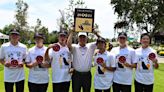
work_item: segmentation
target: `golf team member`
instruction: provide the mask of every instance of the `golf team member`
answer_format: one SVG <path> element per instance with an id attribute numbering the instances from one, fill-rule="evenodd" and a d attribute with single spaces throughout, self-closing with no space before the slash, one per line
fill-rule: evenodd
<path id="1" fill-rule="evenodd" d="M 67 32 L 59 32 L 58 35 L 58 43 L 55 43 L 49 46 L 46 52 L 45 57 L 47 61 L 50 61 L 52 69 L 52 78 L 53 88 L 53 92 L 69 92 L 70 82 L 71 78 L 71 74 L 69 73 L 69 69 L 71 64 L 70 61 L 71 61 L 70 58 L 70 53 L 68 48 L 66 44 L 67 39 L 68 35 Z"/>
<path id="2" fill-rule="evenodd" d="M 73 44 L 72 46 L 72 40 L 73 32 L 72 30 L 68 38 L 67 45 L 69 49 L 73 55 L 73 62 L 72 62 L 74 70 L 72 77 L 72 88 L 73 92 L 81 92 L 81 87 L 83 88 L 83 92 L 90 92 L 91 84 L 91 72 L 90 72 L 92 65 L 92 60 L 94 52 L 96 48 L 97 47 L 95 42 L 93 43 L 88 43 L 87 45 L 87 34 L 84 32 L 79 32 L 78 37 L 78 44 Z M 99 36 L 98 34 L 97 36 Z"/>
<path id="3" fill-rule="evenodd" d="M 94 58 L 94 60 L 96 67 L 96 73 L 94 77 L 94 84 L 95 92 L 110 92 L 110 89 L 113 83 L 113 72 L 114 72 L 116 68 L 114 67 L 116 67 L 115 64 L 116 66 L 115 62 L 114 57 L 111 53 L 106 50 L 106 40 L 103 38 L 98 38 L 97 41 L 97 46 L 98 52 L 97 50 L 96 54 Z"/>
<path id="4" fill-rule="evenodd" d="M 159 65 L 158 64 L 157 56 L 156 52 L 153 48 L 149 47 L 151 39 L 149 35 L 147 33 L 143 33 L 145 34 L 142 34 L 140 39 L 141 39 L 140 41 L 142 45 L 141 47 L 136 50 L 136 53 L 138 60 L 137 66 L 135 74 L 135 92 L 153 92 L 154 76 L 154 68 L 156 68 L 157 69 Z"/>
<path id="5" fill-rule="evenodd" d="M 116 71 L 114 72 L 113 87 L 113 92 L 131 92 L 132 78 L 133 72 L 133 68 L 137 67 L 136 66 L 137 61 L 136 59 L 136 55 L 134 49 L 133 49 L 126 44 L 127 38 L 127 34 L 123 32 L 121 32 L 120 34 L 119 32 L 118 38 L 119 46 L 114 48 L 113 48 L 111 52 L 114 53 L 116 62 Z"/>
<path id="6" fill-rule="evenodd" d="M 13 87 L 15 83 L 16 88 L 16 92 L 24 92 L 24 82 L 25 78 L 23 65 L 24 63 L 24 59 L 26 58 L 27 50 L 26 46 L 23 44 L 19 42 L 20 38 L 20 35 L 18 31 L 14 29 L 15 30 L 11 30 L 10 33 L 9 38 L 10 36 L 10 41 L 8 43 L 4 43 L 1 47 L 0 54 L 0 61 L 4 66 L 4 77 L 5 91 L 8 92 L 13 92 Z"/>
<path id="7" fill-rule="evenodd" d="M 29 73 L 28 82 L 29 92 L 46 92 L 47 90 L 49 80 L 49 76 L 48 69 L 49 64 L 48 64 L 45 62 L 43 62 L 43 58 L 47 48 L 48 47 L 44 46 L 43 41 L 44 43 L 44 35 L 40 33 L 35 33 L 34 37 L 35 43 L 35 47 L 34 45 L 31 49 L 30 47 L 26 60 L 26 65 L 29 69 Z"/>

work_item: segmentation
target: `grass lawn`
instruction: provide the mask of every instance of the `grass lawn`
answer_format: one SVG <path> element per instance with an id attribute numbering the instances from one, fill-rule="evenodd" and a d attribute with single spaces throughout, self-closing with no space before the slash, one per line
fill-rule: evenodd
<path id="1" fill-rule="evenodd" d="M 154 88 L 154 92 L 164 92 L 164 64 L 160 64 L 160 66 L 158 70 L 155 70 L 155 81 Z M 5 92 L 4 88 L 3 77 L 3 67 L 4 66 L 0 65 L 0 92 Z M 25 68 L 26 79 L 25 86 L 25 92 L 29 92 L 28 89 L 27 82 L 28 74 L 28 70 L 29 69 Z M 50 77 L 49 87 L 48 88 L 48 92 L 52 92 L 52 84 L 51 79 Z M 93 82 L 92 85 L 91 92 L 94 92 Z M 93 67 L 92 71 L 92 75 L 95 75 L 94 74 L 95 70 Z M 131 92 L 134 92 L 134 85 L 132 88 L 133 91 Z M 70 91 L 71 92 L 72 92 L 71 89 L 72 90 L 70 86 Z M 51 74 L 51 69 L 50 71 L 50 76 Z M 93 80 L 93 76 L 92 77 Z"/>

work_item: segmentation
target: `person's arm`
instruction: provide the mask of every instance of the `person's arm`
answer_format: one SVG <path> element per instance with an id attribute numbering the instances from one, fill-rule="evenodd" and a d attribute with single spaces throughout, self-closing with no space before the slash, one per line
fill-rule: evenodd
<path id="1" fill-rule="evenodd" d="M 11 63 L 9 62 L 5 62 L 5 55 L 3 46 L 1 46 L 0 53 L 0 63 L 6 67 L 10 67 L 11 65 Z"/>
<path id="2" fill-rule="evenodd" d="M 7 62 L 4 61 L 4 59 L 0 59 L 0 63 L 6 67 L 10 67 L 11 65 L 11 63 Z"/>
<path id="3" fill-rule="evenodd" d="M 50 44 L 47 49 L 44 56 L 44 62 L 47 63 L 51 63 L 51 58 L 49 54 L 50 54 L 49 51 L 54 45 L 52 44 Z"/>
<path id="4" fill-rule="evenodd" d="M 158 56 L 156 50 L 155 52 L 156 57 L 153 61 L 152 59 L 153 63 L 153 65 L 155 69 L 158 69 L 159 67 L 158 60 Z"/>
<path id="5" fill-rule="evenodd" d="M 71 52 L 72 50 L 72 41 L 73 31 L 71 31 L 67 40 L 67 47 L 68 47 Z"/>
<path id="6" fill-rule="evenodd" d="M 131 59 L 129 60 L 131 60 L 131 64 L 130 64 L 126 62 L 123 64 L 127 67 L 132 68 L 136 68 L 137 66 L 137 57 L 135 51 L 134 50 L 129 54 L 131 55 Z"/>
<path id="7" fill-rule="evenodd" d="M 109 55 L 108 60 L 111 61 L 107 63 L 109 67 L 108 66 L 107 69 L 108 71 L 112 71 L 113 73 L 116 69 L 116 67 L 115 56 L 113 55 Z M 108 64 L 109 63 L 111 64 Z M 110 65 L 111 66 L 109 66 L 109 65 Z"/>
<path id="8" fill-rule="evenodd" d="M 29 50 L 26 57 L 25 61 L 26 67 L 31 69 L 32 68 L 38 65 L 37 61 L 36 60 L 32 62 L 31 55 L 30 51 L 31 52 L 30 50 Z"/>
<path id="9" fill-rule="evenodd" d="M 98 34 L 99 33 L 93 30 L 93 34 L 94 34 L 98 37 L 96 38 L 102 37 Z"/>
<path id="10" fill-rule="evenodd" d="M 112 72 L 116 70 L 116 67 L 107 66 L 105 63 L 103 63 L 100 65 L 109 71 L 113 71 Z"/>
<path id="11" fill-rule="evenodd" d="M 5 63 L 4 59 L 0 59 L 0 63 L 3 65 L 5 65 Z"/>
<path id="12" fill-rule="evenodd" d="M 51 63 L 50 63 L 46 61 L 44 61 L 41 65 L 40 63 L 41 67 L 46 68 L 50 68 L 51 67 Z"/>
<path id="13" fill-rule="evenodd" d="M 38 66 L 38 64 L 36 60 L 35 61 L 30 63 L 26 63 L 26 67 L 28 68 L 32 68 L 36 66 Z"/>
<path id="14" fill-rule="evenodd" d="M 155 69 L 158 69 L 159 67 L 158 60 L 157 59 L 153 59 L 155 60 L 151 60 L 153 61 L 153 65 Z"/>
<path id="15" fill-rule="evenodd" d="M 137 64 L 137 63 L 130 64 L 126 62 L 123 64 L 127 67 L 132 68 L 136 68 Z"/>
<path id="16" fill-rule="evenodd" d="M 23 57 L 22 62 L 21 60 L 18 64 L 18 67 L 21 68 L 23 67 L 26 61 L 26 58 L 28 54 L 28 50 L 26 46 L 25 47 L 25 51 L 24 49 Z"/>

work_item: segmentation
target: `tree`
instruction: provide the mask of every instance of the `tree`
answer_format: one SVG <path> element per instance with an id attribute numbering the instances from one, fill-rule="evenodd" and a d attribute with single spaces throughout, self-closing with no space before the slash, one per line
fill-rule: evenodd
<path id="1" fill-rule="evenodd" d="M 16 12 L 16 16 L 15 14 L 16 21 L 15 19 L 14 24 L 17 30 L 18 29 L 20 32 L 21 36 L 23 36 L 22 39 L 23 42 L 27 41 L 28 34 L 27 33 L 27 32 L 29 29 L 27 21 L 27 15 L 28 11 L 27 13 L 28 8 L 28 4 L 22 0 L 18 0 L 16 3 L 16 8 L 17 6 Z"/>
<path id="2" fill-rule="evenodd" d="M 69 3 L 68 8 L 67 8 L 64 10 L 59 10 L 60 14 L 61 14 L 61 18 L 58 19 L 58 24 L 60 28 L 60 30 L 65 29 L 63 30 L 68 30 L 68 31 L 73 27 L 74 23 L 74 12 L 75 8 L 86 8 L 85 2 L 82 0 L 69 0 Z"/>
<path id="3" fill-rule="evenodd" d="M 36 22 L 36 25 L 31 28 L 33 29 L 35 33 L 40 33 L 44 34 L 46 39 L 45 38 L 45 43 L 49 43 L 49 37 L 48 28 L 44 26 L 43 27 L 41 20 L 38 18 Z"/>
<path id="4" fill-rule="evenodd" d="M 58 32 L 56 31 L 52 31 L 49 35 L 48 40 L 49 38 L 49 43 L 54 43 L 58 42 L 58 37 L 57 39 L 58 35 Z"/>
<path id="5" fill-rule="evenodd" d="M 125 25 L 119 24 L 120 20 L 123 21 L 127 21 L 125 22 L 129 25 L 128 26 L 126 25 L 129 28 L 133 28 L 135 23 L 137 26 L 138 30 L 145 31 L 153 36 L 154 33 L 160 30 L 164 30 L 164 7 L 163 9 L 164 1 L 162 0 L 111 0 L 111 4 L 113 5 L 114 11 L 116 13 L 117 13 L 119 21 L 115 24 L 115 28 L 123 28 Z"/>
<path id="6" fill-rule="evenodd" d="M 67 8 L 64 10 L 59 10 L 59 11 L 61 15 L 61 17 L 62 18 L 58 19 L 58 24 L 60 28 L 60 32 L 62 30 L 67 30 L 69 32 L 71 30 L 73 30 L 74 22 L 74 16 L 75 8 L 87 8 L 87 6 L 86 6 L 84 1 L 82 0 L 69 0 L 69 3 L 68 8 Z M 89 42 L 92 41 L 96 40 L 95 39 L 95 35 L 89 33 L 88 35 L 90 39 L 89 38 Z M 77 33 L 74 33 L 73 38 L 73 42 L 76 43 L 77 41 Z M 95 23 L 95 24 L 94 28 L 95 26 L 95 31 L 99 32 L 98 26 L 99 25 Z"/>
<path id="7" fill-rule="evenodd" d="M 15 28 L 15 25 L 11 24 L 7 25 L 6 25 L 1 32 L 5 34 L 9 35 L 10 30 Z"/>

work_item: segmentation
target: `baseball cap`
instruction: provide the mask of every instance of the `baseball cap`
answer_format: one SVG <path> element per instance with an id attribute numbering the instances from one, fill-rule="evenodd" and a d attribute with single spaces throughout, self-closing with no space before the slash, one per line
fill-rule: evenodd
<path id="1" fill-rule="evenodd" d="M 10 32 L 10 34 L 15 34 L 20 35 L 19 31 L 15 29 L 11 29 Z"/>
<path id="2" fill-rule="evenodd" d="M 34 40 L 36 38 L 40 38 L 45 39 L 44 34 L 40 33 L 35 33 L 34 36 Z"/>
<path id="3" fill-rule="evenodd" d="M 58 34 L 61 35 L 65 35 L 65 36 L 69 34 L 65 31 L 59 31 Z"/>
<path id="4" fill-rule="evenodd" d="M 79 32 L 78 35 L 78 37 L 82 35 L 87 37 L 87 33 L 85 32 Z"/>
<path id="5" fill-rule="evenodd" d="M 127 34 L 124 32 L 122 32 L 118 34 L 118 38 L 121 37 L 126 37 L 127 39 Z"/>

